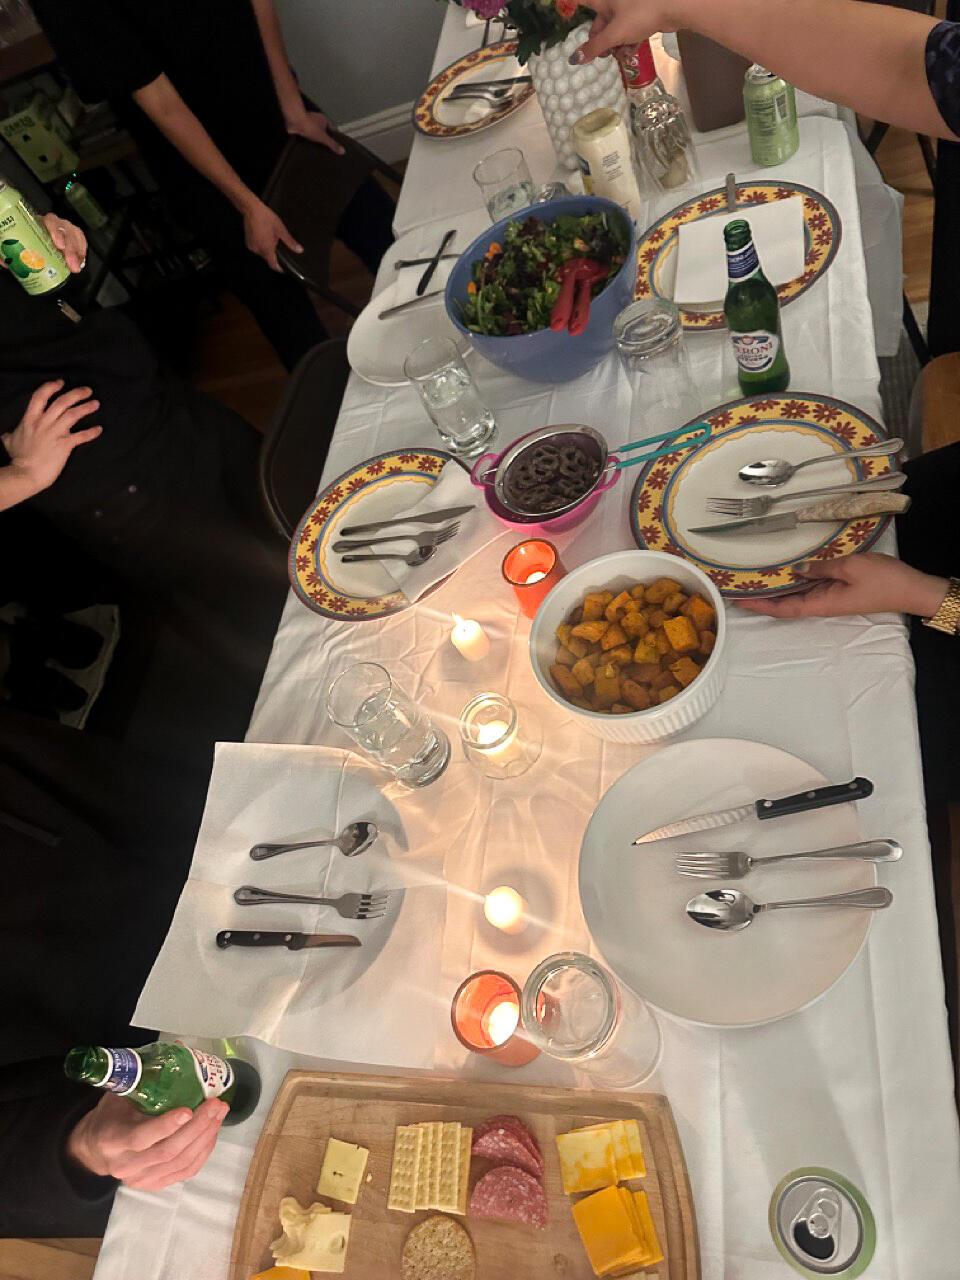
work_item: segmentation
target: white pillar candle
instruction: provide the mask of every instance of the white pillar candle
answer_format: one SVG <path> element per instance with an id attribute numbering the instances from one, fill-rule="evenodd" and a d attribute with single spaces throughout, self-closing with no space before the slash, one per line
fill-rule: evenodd
<path id="1" fill-rule="evenodd" d="M 499 886 L 486 895 L 484 902 L 484 914 L 490 924 L 508 934 L 517 934 L 526 927 L 526 902 L 518 892 L 509 886 Z"/>
<path id="2" fill-rule="evenodd" d="M 494 1007 L 487 1017 L 487 1032 L 494 1045 L 499 1046 L 509 1040 L 516 1030 L 519 1023 L 519 1008 L 514 1001 L 505 1000 Z"/>
<path id="3" fill-rule="evenodd" d="M 481 661 L 488 655 L 490 647 L 489 639 L 479 623 L 474 620 L 462 618 L 454 614 L 455 625 L 451 633 L 451 640 L 454 646 L 463 657 L 472 662 Z"/>

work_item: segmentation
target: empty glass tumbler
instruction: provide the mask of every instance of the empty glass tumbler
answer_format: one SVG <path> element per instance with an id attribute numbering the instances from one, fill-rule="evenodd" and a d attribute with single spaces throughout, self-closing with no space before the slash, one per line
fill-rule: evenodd
<path id="1" fill-rule="evenodd" d="M 494 153 L 479 162 L 474 168 L 473 176 L 481 192 L 492 222 L 496 222 L 532 205 L 537 197 L 533 182 L 523 152 L 517 148 L 505 148 Z"/>
<path id="2" fill-rule="evenodd" d="M 496 435 L 497 427 L 493 412 L 483 402 L 455 343 L 448 338 L 428 338 L 417 345 L 403 364 L 405 376 L 416 387 L 421 399 L 443 442 L 453 454 L 464 457 L 477 456 Z"/>
<path id="3" fill-rule="evenodd" d="M 631 387 L 630 440 L 637 440 L 683 424 L 702 412 L 701 397 L 692 377 L 678 308 L 672 303 L 661 299 L 647 299 L 631 303 L 615 318 L 613 330 L 617 351 Z"/>
<path id="4" fill-rule="evenodd" d="M 387 769 L 400 781 L 411 787 L 423 787 L 436 780 L 445 770 L 450 758 L 450 742 L 445 733 L 399 688 L 385 668 L 375 663 L 359 663 L 350 667 L 331 683 L 327 696 L 327 707 L 330 718 L 355 741 L 369 758 Z"/>

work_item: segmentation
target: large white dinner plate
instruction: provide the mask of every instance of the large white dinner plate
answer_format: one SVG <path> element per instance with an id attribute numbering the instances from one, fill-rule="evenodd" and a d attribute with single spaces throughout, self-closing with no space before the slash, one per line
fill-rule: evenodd
<path id="1" fill-rule="evenodd" d="M 579 871 L 580 896 L 588 929 L 608 964 L 629 987 L 662 1011 L 693 1022 L 719 1027 L 753 1026 L 789 1015 L 820 997 L 844 975 L 863 945 L 874 913 L 866 910 L 794 910 L 761 915 L 745 931 L 725 933 L 702 927 L 687 916 L 684 905 L 697 893 L 726 884 L 742 889 L 758 902 L 823 895 L 870 887 L 876 883 L 875 864 L 856 862 L 797 862 L 754 871 L 737 883 L 679 876 L 673 862 L 679 852 L 741 850 L 759 856 L 845 844 L 864 839 L 855 806 L 846 804 L 763 822 L 753 819 L 714 830 L 633 847 L 631 841 L 639 834 L 684 817 L 761 798 L 774 798 L 826 783 L 827 779 L 803 760 L 765 744 L 728 739 L 705 739 L 668 746 L 628 771 L 606 792 L 584 832 Z"/>
<path id="2" fill-rule="evenodd" d="M 418 343 L 428 338 L 449 338 L 459 344 L 460 334 L 447 316 L 443 295 L 431 299 L 408 311 L 380 320 L 380 313 L 398 303 L 414 297 L 413 287 L 401 280 L 395 280 L 369 302 L 351 328 L 347 345 L 348 362 L 355 373 L 374 385 L 389 387 L 407 385 L 403 369 L 404 360 Z M 439 270 L 427 291 L 442 290 L 445 277 Z M 464 355 L 470 348 L 465 344 L 459 347 Z"/>

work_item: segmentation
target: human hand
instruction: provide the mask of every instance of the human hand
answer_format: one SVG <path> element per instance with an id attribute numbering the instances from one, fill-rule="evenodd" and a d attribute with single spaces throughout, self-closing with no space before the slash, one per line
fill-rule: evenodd
<path id="1" fill-rule="evenodd" d="M 795 567 L 795 575 L 811 583 L 809 590 L 775 599 L 744 600 L 734 601 L 740 608 L 773 617 L 790 618 L 854 615 L 893 611 L 929 617 L 936 613 L 950 586 L 946 579 L 926 574 L 889 555 L 865 553 L 830 560 L 806 562 Z"/>
<path id="2" fill-rule="evenodd" d="M 56 247 L 63 252 L 69 269 L 75 274 L 83 270 L 86 264 L 87 248 L 87 240 L 82 230 L 75 225 L 60 218 L 52 212 L 42 216 L 42 220 Z"/>
<path id="3" fill-rule="evenodd" d="M 332 125 L 324 113 L 308 111 L 304 109 L 302 113 L 287 121 L 287 132 L 324 145 L 337 155 L 344 155 L 344 148 L 331 134 Z"/>
<path id="4" fill-rule="evenodd" d="M 73 449 L 98 437 L 103 429 L 99 425 L 73 432 L 74 425 L 100 408 L 100 401 L 88 398 L 92 395 L 90 386 L 79 387 L 59 394 L 64 386 L 63 379 L 43 384 L 35 391 L 18 426 L 1 437 L 11 461 L 11 467 L 27 482 L 31 496 L 49 487 L 60 475 Z"/>
<path id="5" fill-rule="evenodd" d="M 293 237 L 280 217 L 262 201 L 254 200 L 243 211 L 243 218 L 246 247 L 252 252 L 263 258 L 267 265 L 277 272 L 283 271 L 276 254 L 278 242 L 282 242 L 295 253 L 302 253 L 302 247 Z"/>
<path id="6" fill-rule="evenodd" d="M 224 1118 L 229 1112 L 229 1106 L 219 1099 L 207 1099 L 194 1111 L 181 1107 L 156 1117 L 146 1116 L 117 1095 L 105 1093 L 96 1106 L 78 1122 L 67 1140 L 67 1154 L 87 1170 L 99 1176 L 110 1176 L 135 1189 L 154 1191 L 191 1178 L 200 1170 L 212 1152 Z"/>
<path id="7" fill-rule="evenodd" d="M 674 31 L 679 24 L 672 10 L 671 0 L 579 0 L 584 7 L 594 10 L 596 15 L 588 39 L 570 58 L 571 63 L 583 63 L 600 56 L 608 55 L 620 46 L 637 44 L 659 31 Z"/>

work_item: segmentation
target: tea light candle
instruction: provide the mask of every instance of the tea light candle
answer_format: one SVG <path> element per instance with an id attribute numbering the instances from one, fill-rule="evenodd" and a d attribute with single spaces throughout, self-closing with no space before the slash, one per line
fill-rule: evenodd
<path id="1" fill-rule="evenodd" d="M 542 732 L 539 722 L 533 714 L 525 709 L 522 723 L 519 708 L 503 695 L 489 692 L 477 695 L 465 707 L 460 718 L 460 733 L 465 755 L 472 765 L 487 777 L 502 779 L 516 777 L 526 772 L 539 757 L 542 746 Z"/>
<path id="2" fill-rule="evenodd" d="M 492 1008 L 487 1016 L 486 1025 L 488 1034 L 494 1045 L 498 1047 L 506 1043 L 514 1034 L 519 1024 L 519 1007 L 510 1000 L 505 1000 Z"/>
<path id="3" fill-rule="evenodd" d="M 487 970 L 471 974 L 458 988 L 451 1005 L 451 1020 L 454 1033 L 464 1047 L 504 1066 L 523 1066 L 538 1056 L 540 1050 L 528 1040 L 520 1029 L 520 989 L 513 979 L 501 972 Z"/>
<path id="4" fill-rule="evenodd" d="M 480 624 L 474 620 L 461 618 L 458 614 L 453 614 L 455 625 L 451 633 L 451 640 L 454 646 L 463 657 L 469 661 L 474 662 L 483 660 L 489 654 L 490 646 L 489 639 Z"/>
<path id="5" fill-rule="evenodd" d="M 532 573 L 526 578 L 525 585 L 529 586 L 537 582 L 543 580 L 546 576 L 546 572 L 538 570 Z"/>
<path id="6" fill-rule="evenodd" d="M 488 922 L 496 928 L 508 934 L 517 934 L 526 927 L 526 904 L 520 893 L 508 886 L 500 886 L 487 893 L 484 902 L 484 913 Z"/>
<path id="7" fill-rule="evenodd" d="M 535 539 L 521 542 L 508 552 L 502 563 L 503 576 L 513 589 L 523 613 L 532 618 L 549 591 L 567 574 L 554 545 L 546 540 Z"/>

